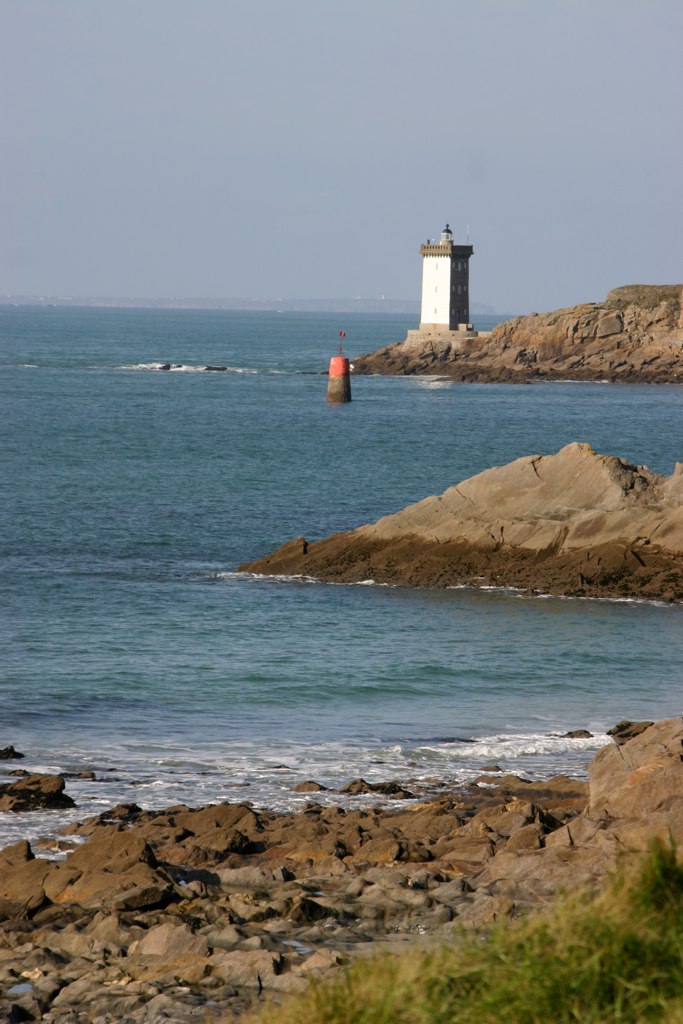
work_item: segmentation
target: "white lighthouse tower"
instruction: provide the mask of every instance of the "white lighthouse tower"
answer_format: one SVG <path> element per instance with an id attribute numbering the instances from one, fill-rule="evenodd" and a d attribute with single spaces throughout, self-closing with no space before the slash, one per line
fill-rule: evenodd
<path id="1" fill-rule="evenodd" d="M 423 260 L 422 291 L 420 332 L 437 333 L 456 331 L 472 332 L 472 326 L 469 322 L 469 260 L 473 253 L 473 245 L 455 245 L 450 227 L 447 223 L 438 242 L 428 242 L 419 247 Z"/>

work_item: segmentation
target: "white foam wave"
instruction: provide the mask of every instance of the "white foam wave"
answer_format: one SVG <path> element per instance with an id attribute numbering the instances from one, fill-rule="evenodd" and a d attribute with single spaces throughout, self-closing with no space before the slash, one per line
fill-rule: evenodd
<path id="1" fill-rule="evenodd" d="M 124 364 L 114 367 L 118 370 L 135 371 L 154 371 L 174 373 L 194 373 L 203 372 L 217 374 L 227 374 L 250 375 L 264 374 L 275 375 L 283 374 L 287 372 L 273 368 L 267 368 L 261 369 L 252 367 L 203 365 L 181 364 L 173 364 L 157 362 L 143 362 L 134 364 Z"/>
<path id="2" fill-rule="evenodd" d="M 426 376 L 414 376 L 414 380 L 417 386 L 426 389 L 444 389 L 451 388 L 455 382 L 450 378 Z"/>
<path id="3" fill-rule="evenodd" d="M 390 588 L 396 585 L 385 583 L 379 583 L 372 579 L 349 582 L 340 582 L 321 580 L 317 578 L 303 574 L 263 574 L 244 572 L 221 572 L 212 574 L 213 578 L 234 578 L 251 579 L 255 581 L 265 582 L 269 581 L 280 583 L 302 583 L 336 587 L 353 587 L 360 586 L 365 587 Z"/>
<path id="4" fill-rule="evenodd" d="M 610 742 L 604 732 L 581 740 L 547 732 L 531 731 L 522 734 L 498 733 L 458 741 L 447 737 L 382 746 L 379 741 L 331 740 L 318 743 L 296 742 L 269 743 L 244 741 L 210 745 L 200 751 L 183 744 L 135 741 L 89 751 L 55 750 L 29 768 L 49 774 L 67 771 L 66 792 L 75 799 L 77 807 L 57 813 L 50 811 L 0 816 L 0 847 L 24 837 L 56 834 L 67 822 L 104 812 L 118 803 L 136 803 L 145 809 L 161 808 L 183 803 L 196 807 L 219 801 L 242 801 L 247 797 L 254 807 L 283 811 L 302 809 L 312 796 L 294 792 L 297 783 L 313 778 L 327 788 L 315 794 L 315 801 L 328 805 L 360 806 L 383 803 L 394 807 L 392 800 L 377 793 L 355 796 L 340 792 L 350 780 L 361 777 L 372 783 L 398 780 L 419 799 L 429 798 L 434 792 L 479 780 L 484 763 L 495 762 L 503 771 L 539 780 L 563 772 L 573 777 L 586 777 L 585 767 L 594 750 Z M 77 772 L 84 768 L 95 770 L 95 779 L 79 778 Z"/>
<path id="5" fill-rule="evenodd" d="M 513 596 L 528 596 L 524 588 L 512 586 L 496 585 L 488 584 L 484 585 L 471 582 L 473 583 L 455 584 L 450 585 L 444 588 L 451 591 L 461 590 L 503 593 Z M 473 579 L 482 579 L 485 577 L 476 577 Z"/>
<path id="6" fill-rule="evenodd" d="M 588 385 L 601 384 L 610 384 L 614 382 L 607 379 L 593 380 L 567 379 L 544 379 L 542 380 L 532 381 L 529 383 L 544 384 L 584 384 Z"/>
<path id="7" fill-rule="evenodd" d="M 288 583 L 292 582 L 310 584 L 320 584 L 321 581 L 313 577 L 302 574 L 279 574 L 273 575 L 244 572 L 237 574 L 245 578 L 250 578 L 256 581 L 270 581 L 278 583 Z"/>
<path id="8" fill-rule="evenodd" d="M 573 738 L 559 734 L 537 733 L 527 734 L 500 734 L 485 736 L 464 741 L 437 740 L 414 747 L 412 753 L 418 755 L 422 754 L 426 756 L 435 755 L 448 761 L 469 761 L 504 759 L 514 759 L 531 756 L 595 750 L 610 743 L 610 737 L 606 734 L 598 734 L 584 738 Z"/>

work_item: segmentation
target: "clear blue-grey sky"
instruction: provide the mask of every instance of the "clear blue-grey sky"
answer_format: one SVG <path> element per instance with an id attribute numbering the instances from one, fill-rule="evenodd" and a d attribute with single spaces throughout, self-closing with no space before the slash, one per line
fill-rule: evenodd
<path id="1" fill-rule="evenodd" d="M 629 283 L 673 283 L 682 280 L 683 182 L 683 4 L 676 0 L 183 0 L 0 0 L 0 134 L 0 294 L 144 296 L 365 297 L 419 298 L 421 242 L 450 222 L 459 241 L 469 232 L 476 249 L 471 269 L 471 298 L 502 311 L 539 311 L 602 298 L 611 287 Z"/>

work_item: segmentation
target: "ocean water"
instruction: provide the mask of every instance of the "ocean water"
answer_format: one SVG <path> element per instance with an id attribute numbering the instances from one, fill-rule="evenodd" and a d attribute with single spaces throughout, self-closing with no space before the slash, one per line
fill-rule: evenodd
<path id="1" fill-rule="evenodd" d="M 491 466 L 531 453 L 549 453 L 576 439 L 667 474 L 683 456 L 683 388 L 600 384 L 466 385 L 426 379 L 354 378 L 352 404 L 328 406 L 324 372 L 343 328 L 350 356 L 402 338 L 412 323 L 404 317 L 221 312 L 0 307 L 0 369 L 2 448 L 0 550 L 0 747 L 12 743 L 27 759 L 0 763 L 0 778 L 15 767 L 70 772 L 94 769 L 96 781 L 68 779 L 76 811 L 0 816 L 0 842 L 52 832 L 66 822 L 132 800 L 145 807 L 237 799 L 280 809 L 304 805 L 310 797 L 292 792 L 297 782 L 313 778 L 331 788 L 321 800 L 339 800 L 334 790 L 355 777 L 418 784 L 472 780 L 488 762 L 529 777 L 563 771 L 581 774 L 616 720 L 661 717 L 682 712 L 683 608 L 633 602 L 531 598 L 512 592 L 323 585 L 299 580 L 261 579 L 237 572 L 237 566 L 298 535 L 313 539 L 377 518 Z M 561 734 L 582 727 L 594 738 L 572 741 Z M 227 366 L 226 372 L 204 372 L 205 365 Z"/>

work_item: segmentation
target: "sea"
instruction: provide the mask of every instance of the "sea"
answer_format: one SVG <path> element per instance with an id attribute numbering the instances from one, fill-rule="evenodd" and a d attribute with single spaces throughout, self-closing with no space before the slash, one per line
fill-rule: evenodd
<path id="1" fill-rule="evenodd" d="M 437 589 L 321 584 L 306 579 L 257 577 L 237 568 L 296 536 L 313 540 L 374 520 L 484 470 L 527 454 L 548 454 L 575 440 L 668 475 L 683 456 L 683 387 L 599 383 L 461 384 L 435 377 L 354 377 L 352 403 L 328 405 L 326 370 L 342 329 L 350 357 L 402 338 L 415 324 L 405 316 L 317 313 L 2 306 L 0 310 L 1 471 L 0 476 L 0 748 L 12 744 L 26 759 L 0 762 L 0 783 L 15 769 L 66 774 L 66 791 L 77 803 L 73 810 L 0 815 L 0 843 L 55 834 L 62 826 L 125 802 L 148 808 L 238 800 L 279 811 L 304 807 L 312 795 L 294 791 L 298 783 L 313 779 L 328 788 L 314 795 L 317 802 L 379 802 L 377 796 L 345 797 L 338 792 L 351 779 L 398 780 L 419 795 L 478 779 L 487 766 L 535 779 L 562 773 L 585 777 L 587 765 L 619 719 L 657 719 L 683 712 L 683 607 L 647 602 L 531 597 L 513 590 Z M 578 739 L 564 735 L 579 728 L 592 736 Z"/>

